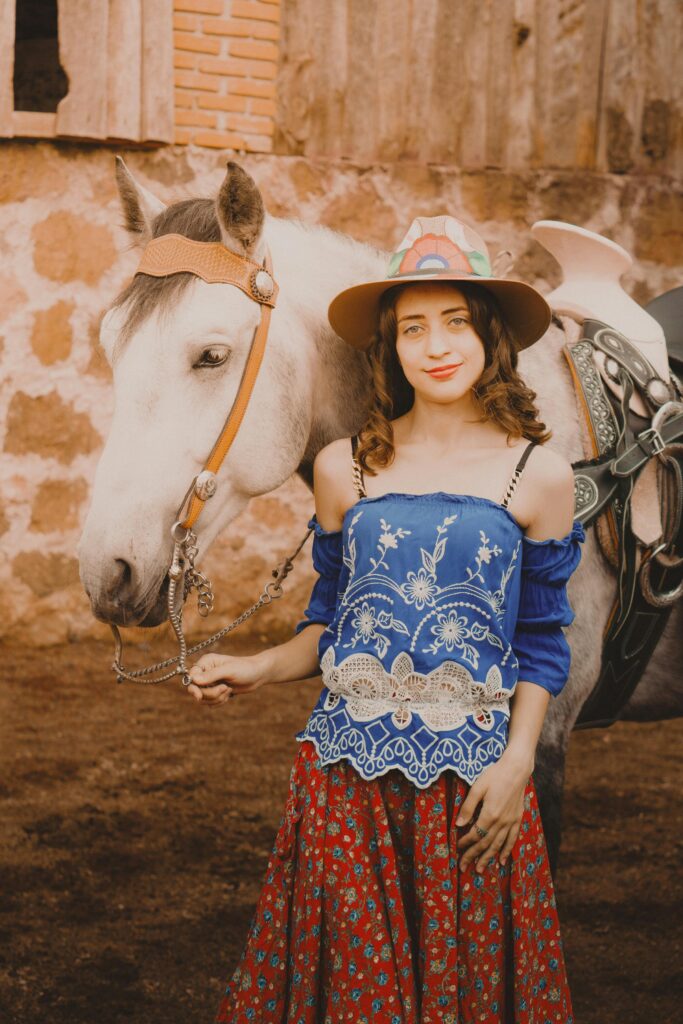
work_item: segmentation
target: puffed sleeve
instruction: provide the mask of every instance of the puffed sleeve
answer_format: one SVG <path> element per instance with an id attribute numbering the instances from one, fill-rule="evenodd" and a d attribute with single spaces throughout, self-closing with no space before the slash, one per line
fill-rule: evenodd
<path id="1" fill-rule="evenodd" d="M 586 539 L 583 525 L 575 519 L 571 532 L 563 538 L 537 541 L 523 536 L 520 601 L 512 646 L 519 664 L 518 680 L 536 683 L 556 697 L 566 684 L 570 665 L 570 649 L 562 629 L 570 624 L 575 616 L 567 596 L 567 582 L 580 562 L 581 554 L 580 544 Z"/>
<path id="2" fill-rule="evenodd" d="M 297 634 L 309 625 L 319 623 L 327 626 L 333 619 L 340 589 L 340 578 L 343 567 L 343 538 L 342 531 L 325 531 L 313 516 L 308 525 L 314 529 L 312 552 L 313 567 L 319 575 L 314 585 L 309 602 L 304 614 L 305 618 L 298 623 L 295 630 Z"/>

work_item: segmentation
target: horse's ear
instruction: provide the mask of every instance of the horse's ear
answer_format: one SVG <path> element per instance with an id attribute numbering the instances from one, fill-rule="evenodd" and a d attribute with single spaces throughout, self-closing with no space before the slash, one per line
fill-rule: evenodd
<path id="1" fill-rule="evenodd" d="M 147 242 L 152 236 L 152 224 L 155 218 L 166 209 L 166 205 L 154 195 L 137 182 L 121 157 L 116 156 L 116 178 L 127 230 L 143 244 Z"/>
<path id="2" fill-rule="evenodd" d="M 265 212 L 262 196 L 255 182 L 240 165 L 231 161 L 227 165 L 227 173 L 219 192 L 216 203 L 216 208 L 223 244 L 228 248 L 240 255 L 246 255 L 259 261 L 262 256 L 260 243 L 262 234 Z"/>

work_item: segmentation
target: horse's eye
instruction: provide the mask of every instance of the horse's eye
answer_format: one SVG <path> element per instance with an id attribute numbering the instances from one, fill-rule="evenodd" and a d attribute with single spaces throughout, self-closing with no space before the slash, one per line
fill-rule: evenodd
<path id="1" fill-rule="evenodd" d="M 223 346 L 216 346 L 204 350 L 195 364 L 193 368 L 211 368 L 220 366 L 226 363 L 230 355 L 230 350 Z"/>

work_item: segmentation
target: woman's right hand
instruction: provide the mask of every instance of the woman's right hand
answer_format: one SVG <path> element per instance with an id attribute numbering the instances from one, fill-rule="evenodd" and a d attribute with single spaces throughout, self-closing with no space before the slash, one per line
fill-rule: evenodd
<path id="1" fill-rule="evenodd" d="M 208 654 L 201 657 L 188 673 L 192 683 L 186 689 L 196 700 L 214 708 L 226 703 L 231 697 L 250 692 L 263 685 L 265 679 L 260 669 L 260 661 L 258 656 L 246 657 L 227 656 L 215 654 Z"/>

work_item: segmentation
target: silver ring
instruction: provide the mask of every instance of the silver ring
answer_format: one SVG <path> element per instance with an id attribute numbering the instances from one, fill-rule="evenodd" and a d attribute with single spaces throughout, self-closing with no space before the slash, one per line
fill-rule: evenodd
<path id="1" fill-rule="evenodd" d="M 476 822 L 474 825 L 475 829 L 480 837 L 483 838 L 487 836 L 488 834 L 488 830 L 482 829 Z"/>

